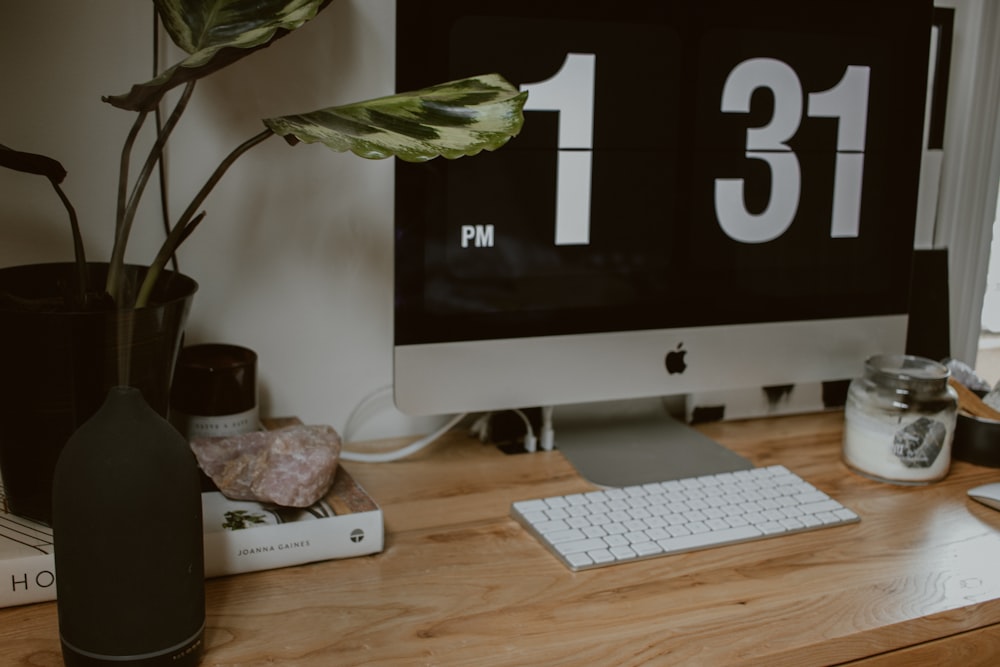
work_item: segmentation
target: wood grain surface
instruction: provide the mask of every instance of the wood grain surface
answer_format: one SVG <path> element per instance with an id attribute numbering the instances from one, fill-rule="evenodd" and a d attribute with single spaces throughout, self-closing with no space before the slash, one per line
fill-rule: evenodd
<path id="1" fill-rule="evenodd" d="M 353 476 L 376 498 L 386 514 L 386 549 L 382 554 L 209 580 L 206 665 L 729 665 L 826 665 L 853 662 L 879 667 L 908 664 L 1000 665 L 1000 513 L 968 500 L 967 488 L 1000 479 L 1000 471 L 956 461 L 946 481 L 923 487 L 892 486 L 854 475 L 840 462 L 841 412 L 704 425 L 699 429 L 760 465 L 782 463 L 857 512 L 862 520 L 855 524 L 572 574 L 509 517 L 511 501 L 590 489 L 558 452 L 508 455 L 454 432 L 410 459 L 389 464 L 346 464 Z M 54 602 L 0 610 L 0 660 L 3 664 L 38 667 L 61 664 Z"/>

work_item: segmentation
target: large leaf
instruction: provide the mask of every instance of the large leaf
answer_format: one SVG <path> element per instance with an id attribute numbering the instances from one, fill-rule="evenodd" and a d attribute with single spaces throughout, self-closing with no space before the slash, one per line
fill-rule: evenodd
<path id="1" fill-rule="evenodd" d="M 140 111 L 153 109 L 167 91 L 179 85 L 202 78 L 270 44 L 314 18 L 332 0 L 153 0 L 161 21 L 174 43 L 190 55 L 152 80 L 134 86 L 127 94 L 103 97 L 104 101 L 123 109 Z"/>
<path id="2" fill-rule="evenodd" d="M 332 107 L 305 114 L 285 116 L 263 120 L 266 126 L 293 144 L 299 141 L 310 143 L 319 142 L 337 151 L 350 151 L 362 157 L 378 159 L 395 156 L 407 161 L 419 162 L 442 156 L 451 159 L 498 148 L 519 132 L 523 122 L 523 107 L 528 93 L 520 92 L 497 73 L 441 84 L 420 90 L 337 107 Z"/>

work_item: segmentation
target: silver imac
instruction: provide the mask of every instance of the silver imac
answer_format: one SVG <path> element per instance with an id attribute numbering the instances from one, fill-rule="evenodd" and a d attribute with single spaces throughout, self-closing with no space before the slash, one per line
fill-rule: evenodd
<path id="1" fill-rule="evenodd" d="M 820 4 L 786 0 L 605 1 L 472 3 L 456 0 L 397 0 L 397 86 L 401 91 L 451 78 L 496 71 L 529 92 L 523 132 L 500 150 L 454 161 L 397 164 L 395 174 L 395 398 L 401 411 L 422 415 L 562 405 L 601 461 L 630 459 L 615 443 L 631 439 L 630 428 L 598 408 L 698 392 L 851 379 L 871 354 L 904 351 L 918 186 L 932 2 L 851 0 Z M 670 454 L 635 453 L 631 471 L 609 480 L 598 471 L 584 474 L 600 484 L 688 475 L 696 450 L 672 428 L 657 440 Z M 571 424 L 561 425 L 556 407 L 556 445 L 572 459 Z M 649 420 L 625 408 L 619 412 L 635 425 Z M 744 465 L 715 459 L 708 465 Z"/>

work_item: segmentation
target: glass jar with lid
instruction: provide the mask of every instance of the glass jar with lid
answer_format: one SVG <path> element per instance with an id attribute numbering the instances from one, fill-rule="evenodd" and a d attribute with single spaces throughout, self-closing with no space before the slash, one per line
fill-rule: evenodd
<path id="1" fill-rule="evenodd" d="M 908 355 L 878 355 L 865 360 L 863 376 L 851 382 L 845 407 L 845 423 L 843 445 L 843 460 L 853 471 L 877 480 L 906 484 L 922 484 L 940 480 L 948 474 L 951 458 L 951 448 L 956 424 L 958 400 L 956 392 L 948 383 L 950 372 L 946 366 L 925 358 Z"/>

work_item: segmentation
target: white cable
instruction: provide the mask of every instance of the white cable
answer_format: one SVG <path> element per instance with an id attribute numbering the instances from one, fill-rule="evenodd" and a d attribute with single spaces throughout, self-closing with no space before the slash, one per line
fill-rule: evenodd
<path id="1" fill-rule="evenodd" d="M 339 457 L 346 461 L 378 463 L 395 461 L 413 455 L 435 441 L 457 424 L 465 417 L 467 413 L 462 413 L 455 416 L 444 425 L 431 434 L 397 450 L 378 453 L 366 453 L 342 450 Z"/>
<path id="2" fill-rule="evenodd" d="M 554 410 L 552 406 L 542 406 L 542 423 L 540 437 L 542 451 L 551 451 L 554 447 L 554 439 L 553 414 Z"/>
<path id="3" fill-rule="evenodd" d="M 393 388 L 392 385 L 384 385 L 377 388 L 364 397 L 354 408 L 348 416 L 340 435 L 345 442 L 351 440 L 352 423 L 367 405 L 384 394 L 390 394 Z"/>
<path id="4" fill-rule="evenodd" d="M 537 449 L 537 440 L 530 421 L 525 413 L 519 409 L 512 409 L 512 411 L 519 416 L 525 424 L 526 432 L 524 438 L 524 447 L 527 452 L 535 452 Z"/>
<path id="5" fill-rule="evenodd" d="M 483 414 L 470 425 L 469 430 L 470 434 L 476 437 L 482 442 L 484 443 L 488 441 L 490 432 L 489 425 L 490 416 L 494 413 L 488 412 Z"/>

